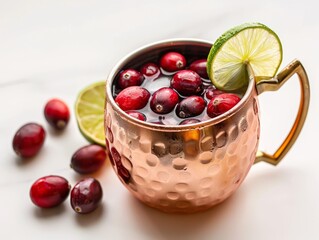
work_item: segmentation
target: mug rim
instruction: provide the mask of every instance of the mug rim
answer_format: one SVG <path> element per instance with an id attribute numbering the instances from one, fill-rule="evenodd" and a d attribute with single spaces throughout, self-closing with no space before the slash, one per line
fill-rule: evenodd
<path id="1" fill-rule="evenodd" d="M 215 125 L 223 121 L 237 113 L 245 104 L 248 100 L 255 86 L 255 82 L 253 72 L 248 71 L 249 75 L 249 82 L 245 93 L 239 102 L 232 108 L 228 111 L 216 117 L 206 120 L 202 122 L 189 124 L 185 125 L 162 125 L 139 120 L 129 115 L 116 104 L 114 99 L 112 95 L 112 85 L 113 81 L 117 74 L 120 68 L 128 62 L 135 58 L 135 57 L 156 47 L 166 46 L 171 45 L 177 44 L 181 45 L 186 44 L 206 44 L 211 46 L 214 44 L 211 42 L 206 40 L 193 38 L 171 38 L 173 39 L 168 39 L 154 42 L 149 44 L 144 45 L 129 53 L 119 60 L 111 70 L 106 81 L 106 94 L 105 115 L 106 113 L 106 106 L 108 102 L 112 107 L 116 113 L 120 115 L 121 118 L 126 120 L 135 125 L 152 130 L 155 130 L 167 132 L 174 132 L 183 131 L 191 129 L 199 129 L 208 126 Z"/>

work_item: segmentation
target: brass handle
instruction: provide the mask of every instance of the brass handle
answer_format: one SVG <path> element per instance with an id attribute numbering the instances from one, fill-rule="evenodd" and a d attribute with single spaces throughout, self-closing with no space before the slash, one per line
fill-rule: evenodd
<path id="1" fill-rule="evenodd" d="M 277 165 L 283 158 L 290 149 L 295 142 L 304 124 L 307 114 L 309 105 L 310 97 L 310 91 L 308 78 L 305 70 L 303 66 L 299 60 L 294 60 L 277 75 L 273 79 L 263 80 L 257 81 L 256 87 L 258 94 L 260 94 L 266 91 L 275 91 L 279 89 L 292 75 L 296 73 L 298 75 L 300 84 L 301 92 L 301 97 L 298 112 L 296 118 L 292 127 L 289 133 L 283 142 L 275 152 L 273 155 L 260 151 L 257 152 L 255 163 L 262 161 L 269 163 L 273 165 Z"/>

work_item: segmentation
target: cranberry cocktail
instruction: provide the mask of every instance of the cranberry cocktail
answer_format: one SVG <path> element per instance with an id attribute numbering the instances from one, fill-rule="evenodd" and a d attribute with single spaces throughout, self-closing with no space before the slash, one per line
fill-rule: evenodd
<path id="1" fill-rule="evenodd" d="M 163 125 L 183 125 L 201 122 L 215 117 L 222 114 L 230 109 L 240 101 L 240 95 L 222 91 L 213 86 L 207 74 L 206 66 L 207 62 L 205 53 L 190 53 L 179 50 L 171 50 L 162 52 L 150 59 L 135 63 L 122 69 L 116 78 L 113 85 L 113 96 L 118 106 L 129 115 L 142 121 Z"/>
<path id="2" fill-rule="evenodd" d="M 248 86 L 235 92 L 226 92 L 215 87 L 206 73 L 206 59 L 211 48 L 211 44 L 200 40 L 177 40 L 154 43 L 139 49 L 120 60 L 110 73 L 106 88 L 105 130 L 108 155 L 114 170 L 121 181 L 134 196 L 148 205 L 169 212 L 192 212 L 206 209 L 222 201 L 232 194 L 239 186 L 245 177 L 255 158 L 255 152 L 257 148 L 259 127 L 258 114 L 258 108 L 253 80 L 249 81 Z M 245 147 L 236 148 L 241 145 Z"/>

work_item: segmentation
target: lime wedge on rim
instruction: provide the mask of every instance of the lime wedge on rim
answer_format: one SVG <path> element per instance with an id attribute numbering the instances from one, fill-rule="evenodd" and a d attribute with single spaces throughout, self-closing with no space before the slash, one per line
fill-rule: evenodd
<path id="1" fill-rule="evenodd" d="M 214 85 L 218 88 L 223 90 L 230 91 L 239 89 L 247 84 L 249 80 L 247 69 L 247 65 L 249 64 L 253 71 L 255 76 L 273 77 L 276 73 L 282 61 L 282 45 L 276 33 L 266 26 L 260 23 L 245 23 L 229 30 L 216 40 L 209 53 L 207 60 L 207 70 L 209 77 Z"/>
<path id="2" fill-rule="evenodd" d="M 104 118 L 105 96 L 105 82 L 98 82 L 88 86 L 80 92 L 76 100 L 75 107 L 75 113 L 78 126 L 83 136 L 89 141 L 100 145 L 105 146 Z"/>

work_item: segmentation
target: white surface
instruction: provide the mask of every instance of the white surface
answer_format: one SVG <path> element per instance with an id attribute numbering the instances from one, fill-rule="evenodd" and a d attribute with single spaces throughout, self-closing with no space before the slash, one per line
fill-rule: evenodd
<path id="1" fill-rule="evenodd" d="M 274 1 L 214 1 L 210 0 L 112 1 L 98 1 L 70 0 L 66 1 L 0 0 L 0 154 L 0 204 L 1 208 L 0 229 L 0 239 L 143 239 L 247 239 L 319 239 L 319 192 L 318 120 L 318 78 L 319 74 L 318 57 L 319 22 L 317 1 Z M 86 85 L 105 78 L 114 64 L 127 53 L 145 44 L 162 39 L 178 37 L 195 37 L 213 41 L 228 28 L 250 20 L 264 23 L 276 31 L 282 40 L 284 51 L 283 67 L 294 58 L 299 58 L 307 69 L 312 89 L 311 106 L 306 124 L 297 142 L 281 164 L 276 167 L 261 163 L 254 166 L 242 186 L 230 199 L 207 212 L 190 215 L 168 215 L 146 207 L 133 199 L 120 183 L 108 164 L 95 176 L 102 182 L 104 191 L 103 206 L 90 215 L 80 216 L 74 213 L 69 204 L 69 199 L 60 207 L 50 210 L 41 210 L 32 205 L 28 194 L 30 186 L 37 178 L 49 174 L 63 175 L 73 184 L 81 177 L 69 168 L 70 158 L 75 150 L 87 143 L 78 131 L 73 114 L 68 128 L 61 135 L 49 130 L 42 113 L 45 102 L 52 97 L 63 98 L 72 109 L 77 93 Z M 290 82 L 277 93 L 267 93 L 260 97 L 262 120 L 261 149 L 274 149 L 288 128 L 298 103 L 298 83 L 296 79 Z M 21 125 L 31 121 L 39 122 L 48 129 L 45 145 L 40 154 L 30 161 L 20 161 L 13 152 L 11 144 L 14 133 Z"/>

